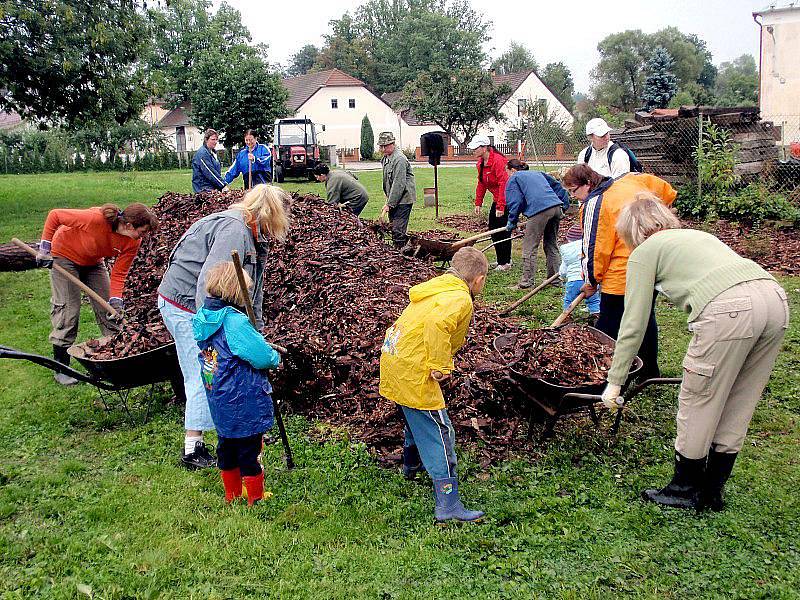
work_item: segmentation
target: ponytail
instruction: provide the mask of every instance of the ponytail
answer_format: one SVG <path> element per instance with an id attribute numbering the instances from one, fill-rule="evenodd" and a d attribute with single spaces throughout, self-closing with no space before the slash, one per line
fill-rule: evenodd
<path id="1" fill-rule="evenodd" d="M 521 160 L 517 159 L 512 159 L 507 162 L 506 167 L 511 170 L 520 171 L 525 171 L 529 170 L 528 164 Z"/>
<path id="2" fill-rule="evenodd" d="M 118 206 L 112 203 L 106 203 L 100 207 L 101 213 L 108 223 L 112 231 L 116 231 L 118 227 L 121 223 L 131 224 L 135 228 L 146 226 L 152 231 L 156 230 L 159 224 L 159 220 L 150 208 L 140 203 L 133 203 L 127 206 L 124 211 L 121 211 Z"/>
<path id="3" fill-rule="evenodd" d="M 120 210 L 118 206 L 112 203 L 106 203 L 100 207 L 103 216 L 109 224 L 112 231 L 116 231 L 121 219 L 123 213 Z"/>

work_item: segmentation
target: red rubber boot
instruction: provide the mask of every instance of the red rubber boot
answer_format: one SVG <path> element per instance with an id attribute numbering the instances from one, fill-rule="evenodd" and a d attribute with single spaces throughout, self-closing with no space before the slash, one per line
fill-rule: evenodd
<path id="1" fill-rule="evenodd" d="M 263 498 L 264 486 L 264 474 L 263 471 L 255 476 L 246 476 L 242 478 L 247 491 L 248 501 L 248 505 L 252 505 L 259 501 Z"/>
<path id="2" fill-rule="evenodd" d="M 242 478 L 239 467 L 234 469 L 224 470 L 220 471 L 225 491 L 225 499 L 226 503 L 231 503 L 236 498 L 242 496 Z"/>

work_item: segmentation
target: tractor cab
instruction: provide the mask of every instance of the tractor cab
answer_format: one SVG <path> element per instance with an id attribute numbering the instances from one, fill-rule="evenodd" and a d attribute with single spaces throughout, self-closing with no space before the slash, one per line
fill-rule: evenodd
<path id="1" fill-rule="evenodd" d="M 275 164 L 275 178 L 277 182 L 283 182 L 285 177 L 300 177 L 314 180 L 313 169 L 320 161 L 320 152 L 317 141 L 315 124 L 309 118 L 292 118 L 275 120 L 274 130 L 273 153 Z"/>

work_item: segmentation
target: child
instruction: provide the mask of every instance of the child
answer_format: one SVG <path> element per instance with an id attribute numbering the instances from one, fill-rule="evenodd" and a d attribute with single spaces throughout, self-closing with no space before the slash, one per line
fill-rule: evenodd
<path id="1" fill-rule="evenodd" d="M 238 284 L 234 263 L 228 261 L 219 263 L 208 272 L 206 280 L 206 301 L 193 318 L 194 337 L 200 349 L 198 358 L 211 414 L 218 436 L 218 464 L 225 490 L 225 499 L 229 504 L 234 498 L 242 496 L 242 481 L 246 489 L 250 506 L 263 498 L 263 472 L 258 459 L 262 448 L 262 435 L 273 426 L 274 416 L 271 397 L 272 387 L 263 369 L 275 369 L 280 364 L 280 356 L 269 345 L 238 308 L 245 304 L 245 298 Z M 252 279 L 244 272 L 248 288 L 252 287 Z"/>
<path id="2" fill-rule="evenodd" d="M 566 281 L 563 302 L 564 311 L 578 295 L 584 283 L 581 264 L 582 248 L 582 231 L 580 225 L 576 223 L 567 231 L 566 238 L 567 242 L 559 247 L 562 260 L 559 270 L 560 277 Z M 591 322 L 596 321 L 600 311 L 600 293 L 599 291 L 584 300 L 590 313 Z"/>
<path id="3" fill-rule="evenodd" d="M 473 297 L 483 289 L 488 270 L 488 263 L 484 254 L 470 246 L 456 252 L 447 273 L 410 288 L 410 303 L 387 333 L 382 347 L 380 366 L 380 394 L 400 405 L 405 419 L 405 439 L 403 455 L 403 473 L 409 480 L 424 468 L 433 479 L 435 498 L 435 515 L 438 523 L 450 520 L 477 521 L 485 513 L 465 509 L 459 498 L 454 447 L 454 431 L 447 413 L 440 383 L 448 379 L 454 368 L 453 356 L 464 343 L 473 310 Z"/>

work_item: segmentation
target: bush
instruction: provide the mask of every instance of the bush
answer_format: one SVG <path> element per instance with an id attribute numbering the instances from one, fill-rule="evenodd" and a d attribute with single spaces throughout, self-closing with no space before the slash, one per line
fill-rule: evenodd
<path id="1" fill-rule="evenodd" d="M 414 148 L 408 147 L 402 150 L 402 151 L 408 160 L 412 162 L 416 160 L 416 152 Z"/>
<path id="2" fill-rule="evenodd" d="M 367 115 L 365 115 L 361 124 L 360 149 L 361 160 L 371 160 L 374 158 L 375 148 L 374 133 L 371 124 Z"/>
<path id="3" fill-rule="evenodd" d="M 700 199 L 692 188 L 681 188 L 675 203 L 675 208 L 680 217 L 710 221 L 721 219 L 755 225 L 772 220 L 800 223 L 800 209 L 789 201 L 784 195 L 770 191 L 763 183 L 756 182 L 738 190 L 732 190 L 723 195 L 704 194 Z"/>

